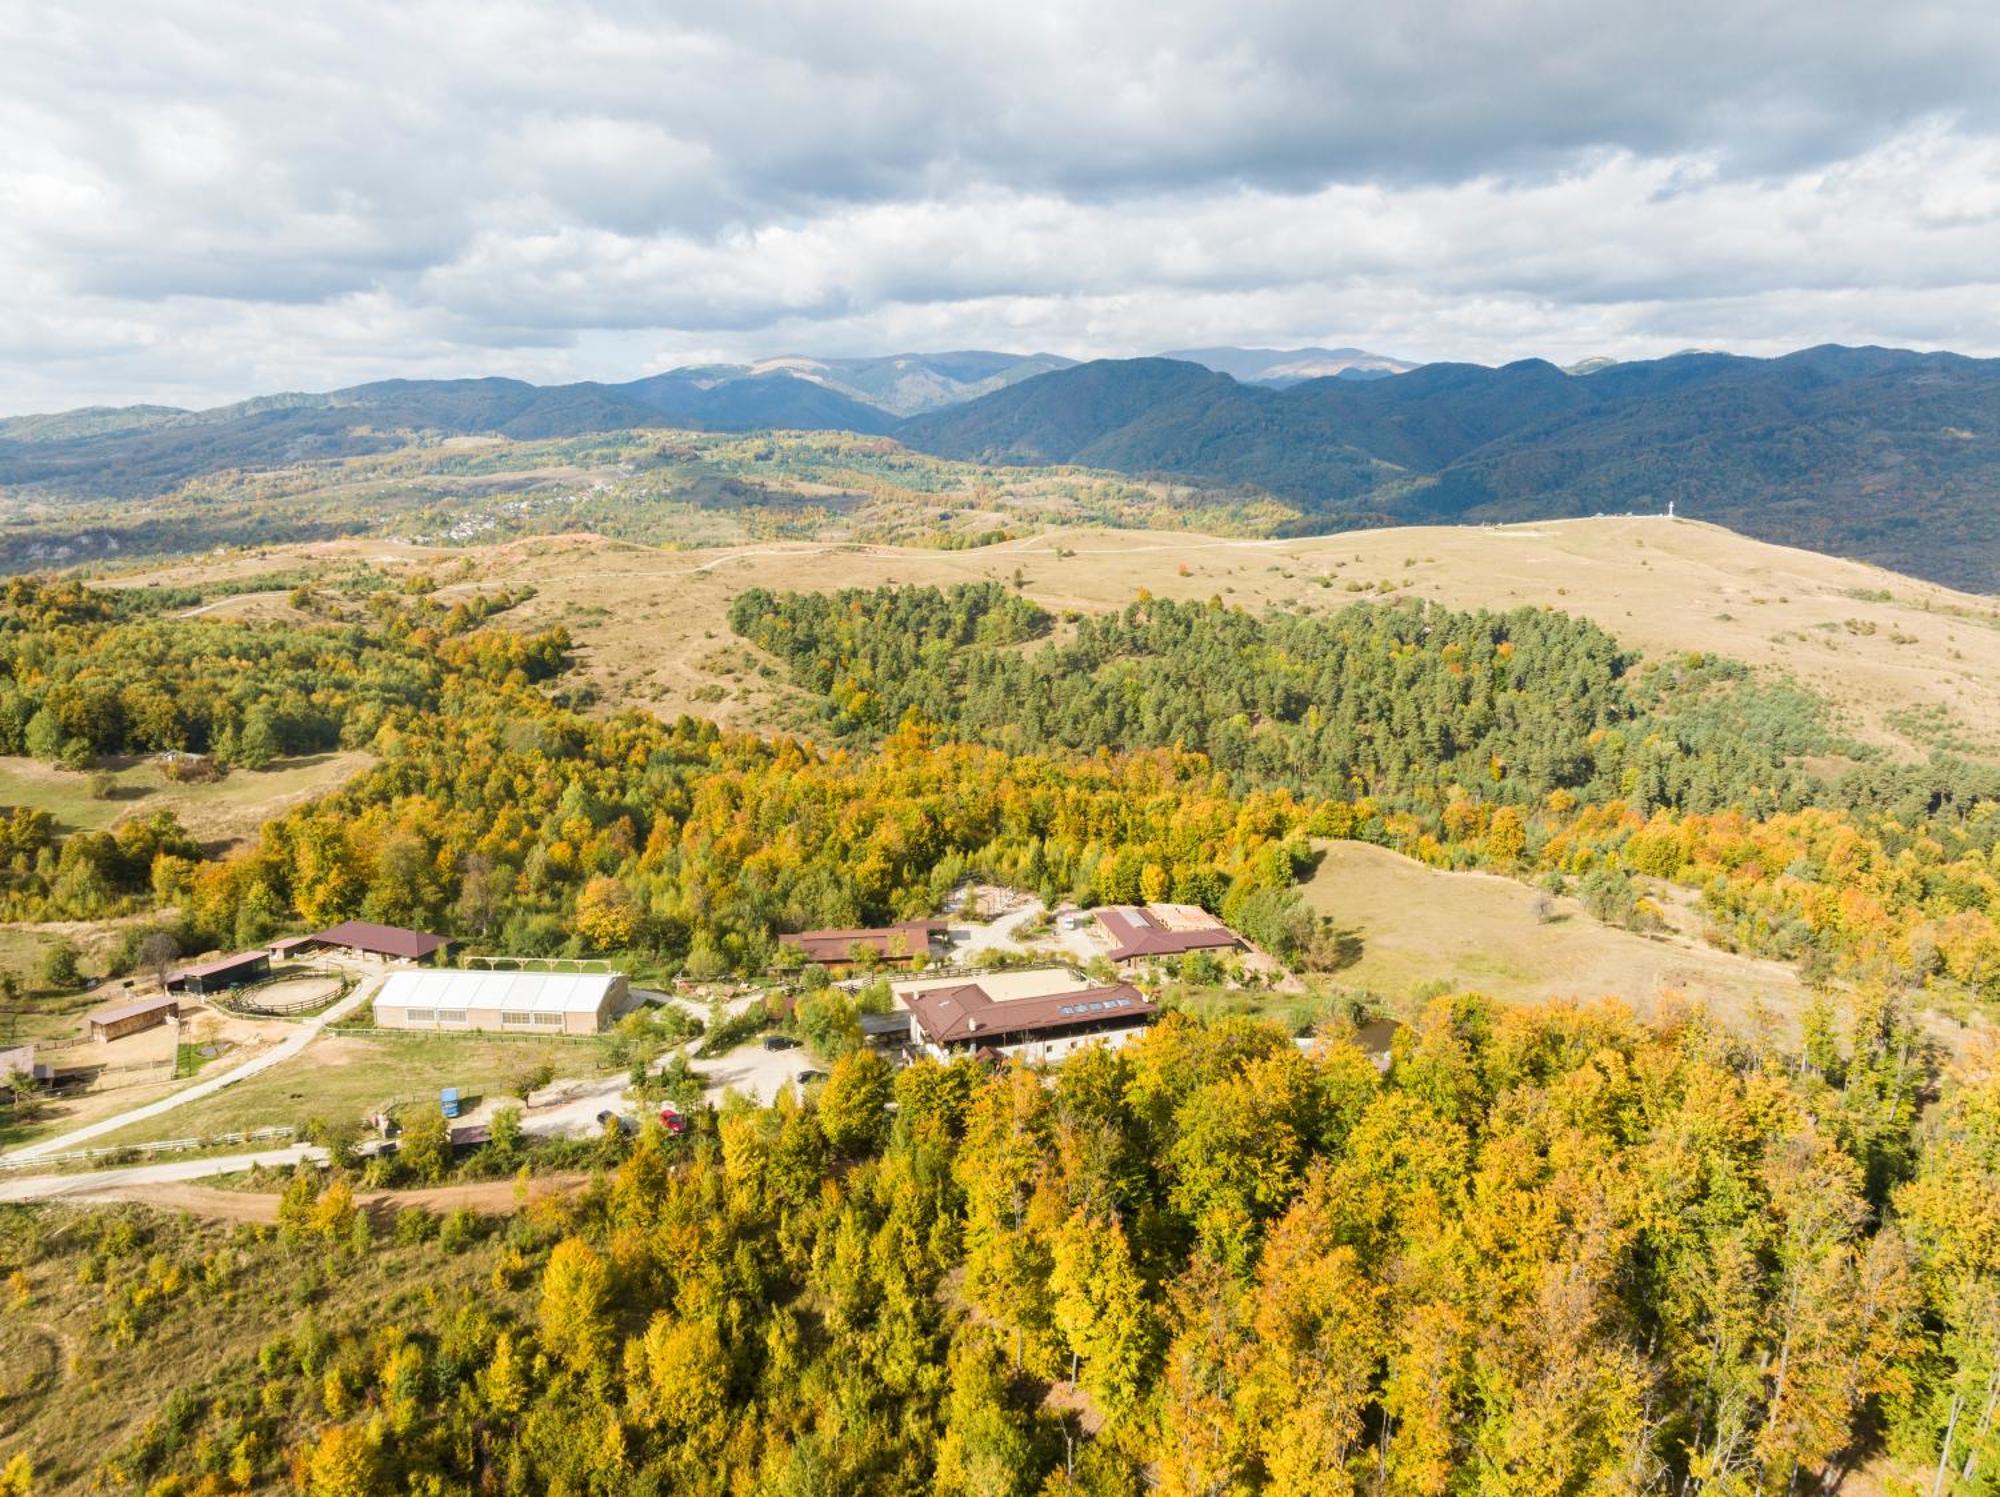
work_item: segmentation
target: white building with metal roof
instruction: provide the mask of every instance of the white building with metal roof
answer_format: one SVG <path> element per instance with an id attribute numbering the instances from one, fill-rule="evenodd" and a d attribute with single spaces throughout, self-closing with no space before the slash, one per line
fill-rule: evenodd
<path id="1" fill-rule="evenodd" d="M 597 1033 L 631 1005 L 627 977 L 619 973 L 429 970 L 414 969 L 394 972 L 386 980 L 373 1001 L 377 1024 L 384 1028 L 449 1031 L 472 1030 L 575 1035 Z"/>

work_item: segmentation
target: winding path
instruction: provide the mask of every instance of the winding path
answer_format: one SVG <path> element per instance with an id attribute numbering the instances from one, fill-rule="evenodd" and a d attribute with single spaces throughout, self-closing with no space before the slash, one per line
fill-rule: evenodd
<path id="1" fill-rule="evenodd" d="M 177 1160 L 91 1172 L 0 1178 L 0 1204 L 58 1201 L 91 1202 L 143 1198 L 143 1194 L 120 1194 L 176 1185 L 182 1182 L 248 1170 L 256 1165 L 287 1170 L 303 1160 L 322 1160 L 325 1151 L 312 1145 L 297 1144 L 278 1149 L 244 1154 Z"/>

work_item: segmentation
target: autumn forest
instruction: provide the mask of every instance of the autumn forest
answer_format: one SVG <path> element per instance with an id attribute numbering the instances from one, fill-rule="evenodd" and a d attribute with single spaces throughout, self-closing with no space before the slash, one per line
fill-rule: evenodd
<path id="1" fill-rule="evenodd" d="M 142 1213 L 4 1209 L 0 1253 L 18 1316 L 36 1317 L 55 1265 L 78 1312 L 67 1356 L 102 1388 L 123 1359 L 176 1369 L 136 1436 L 89 1468 L 6 1466 L 0 1491 L 610 1494 L 1500 1494 L 1829 1492 L 1866 1466 L 1938 1497 L 2000 1492 L 2000 1074 L 1989 1051 L 1941 1042 L 1936 1015 L 1987 1016 L 2000 998 L 2000 778 L 1975 760 L 1898 761 L 1852 739 L 1808 692 L 1711 654 L 1641 659 L 1593 623 L 1544 609 L 1473 613 L 1402 601 L 1272 613 L 1142 596 L 1109 615 L 1050 612 L 1007 585 L 739 595 L 729 624 L 792 691 L 793 730 L 765 735 L 605 708 L 570 680 L 570 636 L 510 625 L 525 593 L 450 591 L 416 575 L 293 587 L 290 623 L 176 617 L 148 591 L 24 577 L 0 596 L 0 751 L 82 771 L 104 754 L 198 755 L 224 770 L 327 749 L 366 750 L 372 767 L 217 853 L 164 812 L 75 833 L 29 807 L 0 820 L 0 901 L 12 921 L 126 920 L 202 952 L 356 917 L 452 933 L 474 950 L 613 958 L 666 981 L 785 976 L 781 932 L 932 915 L 969 878 L 1090 904 L 1168 899 L 1209 908 L 1309 979 L 1337 965 L 1335 934 L 1297 891 L 1329 840 L 1354 839 L 1580 896 L 1603 922 L 1643 930 L 1664 889 L 1693 900 L 1717 945 L 1795 965 L 1817 997 L 1787 1028 L 1739 1034 L 1690 1005 L 1642 1021 L 1616 999 L 1521 1007 L 1453 991 L 1406 1015 L 1385 1070 L 1357 1045 L 1355 1005 L 1328 997 L 1303 1025 L 1260 1011 L 1174 1012 L 1121 1052 L 1085 1051 L 1054 1071 L 842 1055 L 809 1096 L 695 1109 L 686 1134 L 612 1132 L 592 1145 L 590 1184 L 494 1221 L 361 1212 L 347 1170 L 301 1174 L 275 1229 Z"/>

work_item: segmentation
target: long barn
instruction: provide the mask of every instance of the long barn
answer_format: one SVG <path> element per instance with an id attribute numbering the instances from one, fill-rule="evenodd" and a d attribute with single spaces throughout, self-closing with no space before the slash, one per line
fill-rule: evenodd
<path id="1" fill-rule="evenodd" d="M 489 1031 L 556 1034 L 589 1034 L 599 1032 L 630 1006 L 629 987 L 625 974 L 440 970 L 400 970 L 389 975 L 373 1002 L 377 1025 L 385 1028 L 454 1031 Z"/>

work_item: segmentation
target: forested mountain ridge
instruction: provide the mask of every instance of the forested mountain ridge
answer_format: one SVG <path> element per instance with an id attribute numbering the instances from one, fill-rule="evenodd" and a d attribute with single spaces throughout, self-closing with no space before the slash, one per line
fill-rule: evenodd
<path id="1" fill-rule="evenodd" d="M 1283 511 L 1271 524 L 1287 535 L 1383 524 L 1512 521 L 1667 508 L 1759 537 L 1866 560 L 1981 592 L 2000 588 L 2000 361 L 1883 349 L 1821 347 L 1770 360 L 1700 352 L 1570 374 L 1537 359 L 1502 366 L 1436 363 L 1381 377 L 1245 383 L 1195 363 L 1159 358 L 1091 361 L 976 353 L 868 360 L 784 360 L 675 370 L 631 382 L 540 387 L 513 380 L 387 381 L 319 395 L 279 395 L 202 413 L 140 407 L 0 420 L 0 491 L 21 499 L 128 499 L 165 495 L 201 478 L 384 454 L 458 435 L 533 440 L 655 429 L 843 431 L 894 438 L 912 450 L 982 463 L 1066 464 L 1188 483 L 1229 502 Z M 1201 350 L 1221 363 L 1255 373 L 1257 350 Z"/>
<path id="2" fill-rule="evenodd" d="M 1823 347 L 1769 360 L 1699 353 L 1570 375 L 1539 359 L 1494 368 L 1436 363 L 1384 380 L 1319 379 L 1280 389 L 1241 384 L 1188 364 L 1176 375 L 1152 360 L 1105 362 L 1058 372 L 900 426 L 898 439 L 926 451 L 987 461 L 1075 461 L 1134 473 L 1174 473 L 1254 486 L 1313 511 L 1302 526 L 1521 520 L 1667 507 L 1762 537 L 1853 556 L 1980 591 L 2000 589 L 2000 361 L 1882 349 Z"/>

